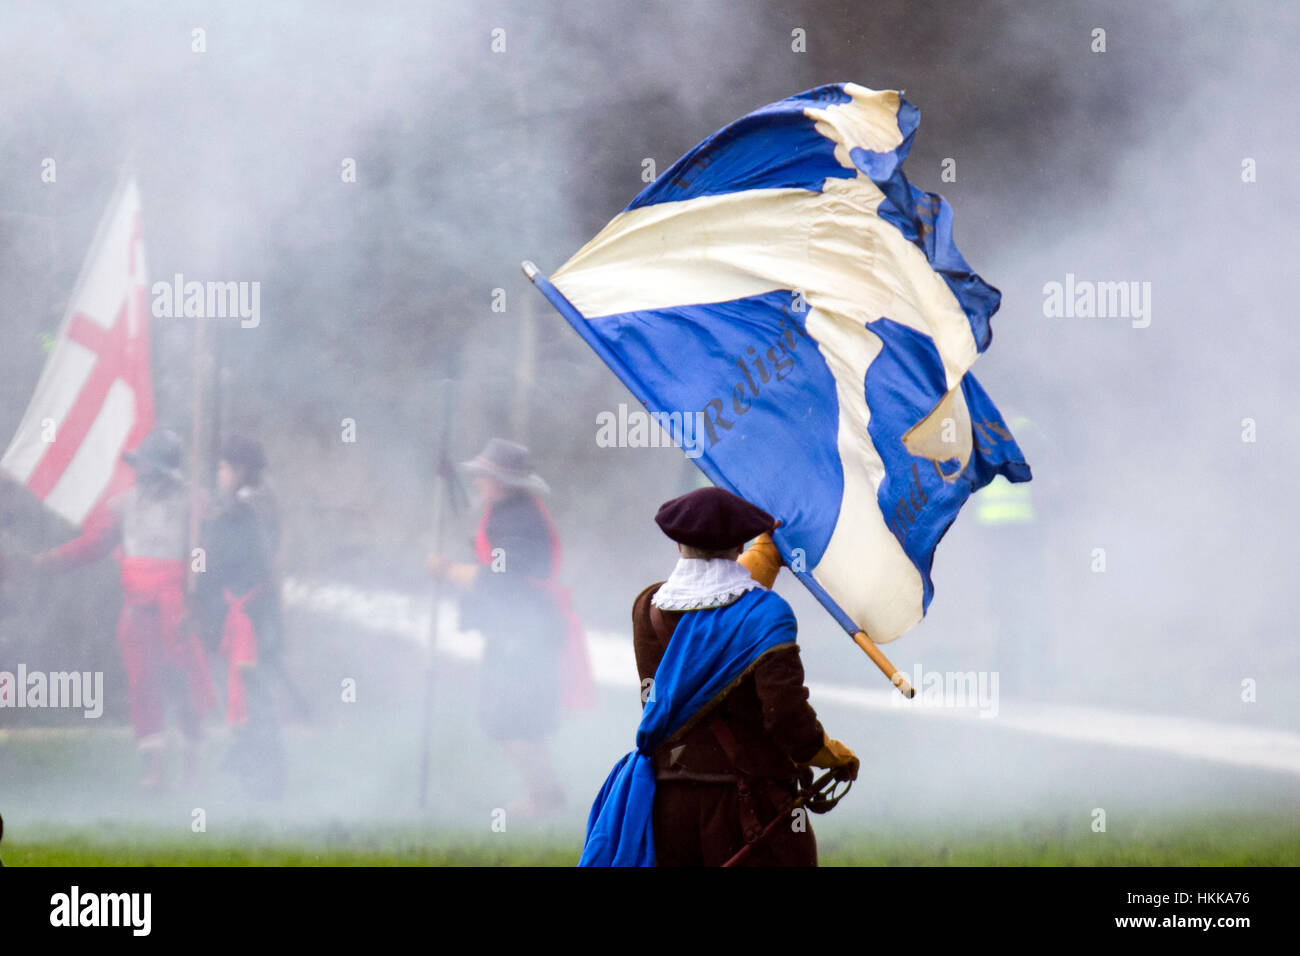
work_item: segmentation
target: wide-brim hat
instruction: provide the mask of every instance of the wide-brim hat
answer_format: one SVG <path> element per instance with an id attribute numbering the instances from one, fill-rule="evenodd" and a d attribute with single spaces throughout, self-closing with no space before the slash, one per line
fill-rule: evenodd
<path id="1" fill-rule="evenodd" d="M 178 480 L 183 480 L 181 469 L 181 443 L 179 438 L 174 432 L 164 429 L 155 429 L 147 434 L 137 447 L 124 453 L 121 458 L 136 471 L 156 471 Z"/>
<path id="2" fill-rule="evenodd" d="M 772 531 L 777 523 L 771 515 L 734 494 L 721 488 L 708 487 L 695 490 L 664 503 L 655 515 L 655 521 L 667 536 L 678 543 L 708 551 L 724 551 L 741 546 L 762 533 Z"/>
<path id="3" fill-rule="evenodd" d="M 475 458 L 461 463 L 461 468 L 471 474 L 487 475 L 509 487 L 518 488 L 535 493 L 549 493 L 550 487 L 533 468 L 528 449 L 520 444 L 494 437 Z"/>

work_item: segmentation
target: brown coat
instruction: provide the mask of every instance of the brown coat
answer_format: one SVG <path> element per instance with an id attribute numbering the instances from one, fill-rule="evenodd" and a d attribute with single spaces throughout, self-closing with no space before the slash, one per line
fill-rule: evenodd
<path id="1" fill-rule="evenodd" d="M 654 822 L 656 853 L 660 865 L 719 866 L 745 845 L 747 829 L 753 837 L 755 821 L 765 826 L 794 794 L 801 766 L 823 746 L 824 732 L 810 703 L 797 646 L 784 646 L 766 653 L 724 696 L 713 711 L 731 731 L 738 759 L 732 761 L 712 728 L 712 716 L 705 716 L 662 744 L 653 755 L 657 781 Z M 749 855 L 749 865 L 816 865 L 815 839 L 804 815 L 801 828 L 779 827 Z M 651 599 L 660 585 L 645 588 L 633 604 L 634 649 L 642 685 L 654 675 L 667 646 L 657 634 L 651 618 Z M 684 612 L 663 612 L 665 626 L 673 629 Z"/>

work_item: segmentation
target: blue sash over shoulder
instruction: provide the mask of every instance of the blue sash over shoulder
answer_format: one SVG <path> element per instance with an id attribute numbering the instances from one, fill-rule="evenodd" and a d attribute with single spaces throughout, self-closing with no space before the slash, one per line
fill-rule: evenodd
<path id="1" fill-rule="evenodd" d="M 656 864 L 652 823 L 656 776 L 650 754 L 742 675 L 767 651 L 796 641 L 796 620 L 787 602 L 775 593 L 757 587 L 722 608 L 686 612 L 680 619 L 655 674 L 652 695 L 645 707 L 636 738 L 636 748 L 616 763 L 592 805 L 580 866 L 652 866 Z"/>

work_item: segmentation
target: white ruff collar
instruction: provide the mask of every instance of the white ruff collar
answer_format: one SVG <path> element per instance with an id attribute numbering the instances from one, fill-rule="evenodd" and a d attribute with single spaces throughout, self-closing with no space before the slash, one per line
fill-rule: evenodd
<path id="1" fill-rule="evenodd" d="M 762 587 L 739 562 L 725 558 L 706 559 L 696 558 L 680 558 L 671 574 L 652 599 L 652 605 L 667 611 L 683 611 L 723 607 L 734 602 L 749 590 Z"/>

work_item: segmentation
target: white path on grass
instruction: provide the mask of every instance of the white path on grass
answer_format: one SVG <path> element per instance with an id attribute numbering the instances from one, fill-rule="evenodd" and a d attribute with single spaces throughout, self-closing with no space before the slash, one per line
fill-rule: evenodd
<path id="1" fill-rule="evenodd" d="M 1092 707 L 1043 704 L 1000 699 L 996 717 L 981 717 L 978 709 L 926 705 L 921 696 L 909 703 L 889 687 L 871 690 L 840 684 L 813 682 L 809 685 L 815 700 L 854 708 L 929 718 L 971 721 L 991 729 L 1011 730 L 1059 739 L 1152 751 L 1240 767 L 1300 775 L 1300 733 L 1194 719 L 1131 713 Z M 425 647 L 429 646 L 431 600 L 393 591 L 362 590 L 345 586 L 289 580 L 285 584 L 285 605 L 306 612 L 337 616 L 370 631 L 396 635 Z M 635 688 L 639 685 L 629 636 L 588 631 L 588 644 L 594 679 L 602 684 Z M 456 603 L 444 600 L 439 606 L 440 628 L 437 651 L 471 661 L 482 656 L 482 638 L 476 633 L 459 630 Z"/>

